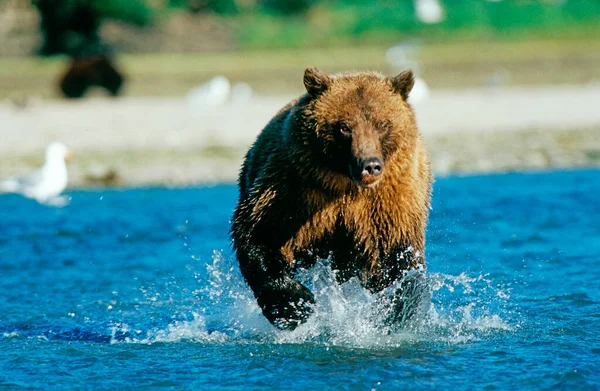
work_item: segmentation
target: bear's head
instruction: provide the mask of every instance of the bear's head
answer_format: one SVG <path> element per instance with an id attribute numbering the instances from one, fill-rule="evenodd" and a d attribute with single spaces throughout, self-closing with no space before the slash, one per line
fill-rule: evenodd
<path id="1" fill-rule="evenodd" d="M 373 187 L 385 177 L 388 164 L 393 157 L 398 162 L 398 154 L 405 155 L 406 161 L 410 161 L 418 136 L 414 112 L 406 100 L 414 84 L 414 77 L 412 71 L 408 70 L 394 77 L 385 77 L 376 73 L 357 73 L 353 74 L 327 75 L 315 68 L 307 68 L 304 75 L 304 82 L 307 92 L 303 99 L 306 103 L 303 108 L 302 119 L 303 136 L 307 145 L 313 145 L 312 151 L 318 154 L 325 167 L 319 167 L 321 183 L 328 187 L 336 186 L 331 182 L 337 182 L 344 188 L 353 183 L 363 188 Z"/>

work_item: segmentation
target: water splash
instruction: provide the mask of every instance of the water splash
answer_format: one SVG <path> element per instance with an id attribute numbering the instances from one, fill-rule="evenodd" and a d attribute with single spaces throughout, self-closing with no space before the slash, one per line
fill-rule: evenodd
<path id="1" fill-rule="evenodd" d="M 296 277 L 314 293 L 316 303 L 313 314 L 307 322 L 293 331 L 280 331 L 271 326 L 261 313 L 252 293 L 245 283 L 234 258 L 215 251 L 211 263 L 206 265 L 206 272 L 195 273 L 199 288 L 193 292 L 197 306 L 190 319 L 172 321 L 165 327 L 152 328 L 138 336 L 122 324 L 114 326 L 112 342 L 146 343 L 192 341 L 206 343 L 254 343 L 299 344 L 303 343 L 362 348 L 394 347 L 423 342 L 435 342 L 460 343 L 483 338 L 492 333 L 514 329 L 505 319 L 510 296 L 506 287 L 497 287 L 485 276 L 471 277 L 465 274 L 453 276 L 436 273 L 415 272 L 408 275 L 397 285 L 375 295 L 364 289 L 356 278 L 341 284 L 336 283 L 335 272 L 326 260 L 319 261 L 312 269 L 300 271 Z M 395 289 L 408 283 L 412 290 L 407 296 L 409 312 L 417 308 L 416 316 L 408 317 L 400 313 L 400 321 L 392 325 L 387 322 L 391 300 L 394 296 Z M 114 335 L 128 335 L 120 339 Z"/>

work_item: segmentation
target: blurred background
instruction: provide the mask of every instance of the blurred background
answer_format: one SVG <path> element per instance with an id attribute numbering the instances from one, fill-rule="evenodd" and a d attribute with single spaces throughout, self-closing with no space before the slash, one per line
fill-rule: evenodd
<path id="1" fill-rule="evenodd" d="M 73 187 L 103 186 L 180 185 L 235 181 L 243 153 L 273 114 L 295 96 L 303 92 L 302 75 L 305 67 L 314 65 L 328 72 L 371 70 L 391 75 L 411 67 L 419 77 L 411 98 L 432 155 L 434 169 L 438 174 L 488 172 L 600 165 L 600 0 L 296 0 L 0 0 L 0 178 L 23 173 L 43 164 L 44 148 L 53 141 L 63 141 L 77 156 L 69 164 L 69 185 Z"/>

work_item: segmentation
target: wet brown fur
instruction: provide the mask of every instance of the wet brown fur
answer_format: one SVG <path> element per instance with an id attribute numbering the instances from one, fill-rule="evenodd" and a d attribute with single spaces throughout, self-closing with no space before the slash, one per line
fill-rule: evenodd
<path id="1" fill-rule="evenodd" d="M 311 302 L 312 295 L 289 276 L 297 265 L 309 266 L 319 257 L 331 256 L 340 282 L 357 275 L 367 288 L 375 292 L 386 287 L 408 270 L 424 267 L 425 231 L 429 208 L 432 178 L 429 161 L 422 139 L 418 131 L 413 110 L 406 100 L 413 84 L 413 77 L 410 71 L 388 79 L 376 73 L 351 73 L 328 76 L 310 67 L 305 74 L 305 85 L 308 92 L 282 109 L 264 129 L 246 156 L 240 176 L 240 199 L 234 214 L 231 233 L 241 270 L 268 319 L 278 325 L 282 318 L 292 318 L 291 329 L 304 320 L 307 315 L 290 313 L 283 300 L 290 298 L 291 306 L 300 311 L 302 302 Z M 374 187 L 362 188 L 355 183 L 348 167 L 368 156 L 379 156 L 385 163 L 381 180 Z M 351 137 L 343 136 L 339 130 L 342 123 L 351 128 Z"/>

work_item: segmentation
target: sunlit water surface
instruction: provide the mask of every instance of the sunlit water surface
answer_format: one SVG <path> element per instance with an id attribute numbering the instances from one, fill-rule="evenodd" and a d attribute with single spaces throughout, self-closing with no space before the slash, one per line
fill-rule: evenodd
<path id="1" fill-rule="evenodd" d="M 377 321 L 374 298 L 353 281 L 337 286 L 326 260 L 298 276 L 317 294 L 316 315 L 294 332 L 277 331 L 262 316 L 236 265 L 227 237 L 228 222 L 238 194 L 235 186 L 183 189 L 104 190 L 71 192 L 72 203 L 64 208 L 48 208 L 17 196 L 0 196 L 0 389 L 23 388 L 64 389 L 170 389 L 393 390 L 443 387 L 452 390 L 491 389 L 598 389 L 600 382 L 600 171 L 563 172 L 439 178 L 436 183 L 428 235 L 426 289 L 431 295 L 424 315 L 399 327 L 389 328 Z"/>

